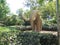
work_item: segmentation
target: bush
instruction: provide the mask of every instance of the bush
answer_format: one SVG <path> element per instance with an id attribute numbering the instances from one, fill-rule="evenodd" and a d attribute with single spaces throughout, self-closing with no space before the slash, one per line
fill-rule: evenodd
<path id="1" fill-rule="evenodd" d="M 57 45 L 57 36 L 50 34 L 42 34 L 34 32 L 21 32 L 23 33 L 19 33 L 17 36 L 18 44 L 21 45 L 21 44 L 24 45 L 53 45 L 53 44 Z"/>
<path id="2" fill-rule="evenodd" d="M 57 42 L 57 36 L 50 34 L 44 34 L 40 33 L 42 34 L 35 32 L 22 32 L 16 31 L 13 31 L 9 32 L 1 32 L 0 35 L 0 45 L 11 45 L 9 44 L 18 45 L 54 45 L 52 44 L 57 45 L 58 45 Z"/>
<path id="3" fill-rule="evenodd" d="M 16 38 L 17 34 L 16 36 L 17 32 L 18 31 L 12 31 L 8 32 L 0 32 L 0 45 L 11 45 L 11 43 L 14 44 L 16 43 Z"/>
<path id="4" fill-rule="evenodd" d="M 43 24 L 42 26 L 42 30 L 51 31 L 57 31 L 57 24 L 47 25 L 48 24 Z"/>
<path id="5" fill-rule="evenodd" d="M 49 25 L 45 24 L 42 25 L 42 30 L 49 30 Z"/>
<path id="6" fill-rule="evenodd" d="M 20 19 L 15 15 L 11 16 L 7 16 L 4 21 L 4 24 L 8 26 L 15 25 L 19 25 L 23 24 L 24 21 L 21 19 Z"/>
<path id="7" fill-rule="evenodd" d="M 30 22 L 28 21 L 24 21 L 23 25 L 28 26 L 30 25 Z"/>
<path id="8" fill-rule="evenodd" d="M 19 33 L 17 36 L 17 38 L 19 42 L 18 44 L 21 45 L 21 44 L 24 45 L 41 45 L 40 42 L 39 33 L 36 33 L 32 32 L 34 33 L 24 32 L 23 33 Z"/>

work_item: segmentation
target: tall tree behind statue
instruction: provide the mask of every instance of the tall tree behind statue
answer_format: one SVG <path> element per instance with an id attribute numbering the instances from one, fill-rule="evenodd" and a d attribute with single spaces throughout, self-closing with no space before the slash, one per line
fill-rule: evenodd
<path id="1" fill-rule="evenodd" d="M 7 13 L 9 12 L 9 7 L 7 5 L 6 0 L 0 0 L 0 20 L 4 20 L 2 19 L 5 18 Z"/>

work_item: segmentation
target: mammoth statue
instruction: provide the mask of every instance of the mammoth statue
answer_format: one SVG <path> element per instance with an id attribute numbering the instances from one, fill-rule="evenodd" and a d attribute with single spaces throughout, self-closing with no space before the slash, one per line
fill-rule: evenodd
<path id="1" fill-rule="evenodd" d="M 28 19 L 23 16 L 22 16 L 24 20 L 29 21 L 31 25 L 33 31 L 40 32 L 42 29 L 42 20 L 40 19 L 40 15 L 38 10 L 35 10 L 31 11 L 29 19 Z"/>

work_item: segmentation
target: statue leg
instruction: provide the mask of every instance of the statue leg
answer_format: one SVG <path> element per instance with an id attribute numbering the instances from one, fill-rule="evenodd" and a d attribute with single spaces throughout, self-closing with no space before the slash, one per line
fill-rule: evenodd
<path id="1" fill-rule="evenodd" d="M 35 26 L 34 22 L 31 22 L 32 31 L 33 30 L 35 30 Z"/>
<path id="2" fill-rule="evenodd" d="M 42 22 L 38 21 L 36 25 L 37 29 L 35 30 L 38 32 L 42 30 Z"/>
<path id="3" fill-rule="evenodd" d="M 37 28 L 35 23 L 35 30 L 34 30 L 36 33 Z"/>

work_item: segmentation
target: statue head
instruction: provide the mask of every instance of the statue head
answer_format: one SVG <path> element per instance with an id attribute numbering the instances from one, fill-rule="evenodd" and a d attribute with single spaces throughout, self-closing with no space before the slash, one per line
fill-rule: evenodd
<path id="1" fill-rule="evenodd" d="M 39 10 L 32 10 L 30 15 L 30 19 L 33 20 L 35 20 L 38 15 L 40 18 L 40 14 Z"/>

